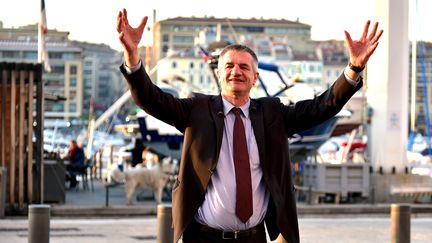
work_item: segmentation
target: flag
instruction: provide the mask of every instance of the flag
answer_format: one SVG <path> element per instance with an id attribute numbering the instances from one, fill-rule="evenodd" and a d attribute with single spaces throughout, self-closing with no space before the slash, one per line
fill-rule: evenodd
<path id="1" fill-rule="evenodd" d="M 49 63 L 48 54 L 47 50 L 45 46 L 45 36 L 47 35 L 48 31 L 46 17 L 45 5 L 44 0 L 41 0 L 41 9 L 39 22 L 38 27 L 38 63 L 42 63 L 43 61 L 45 71 L 47 72 L 51 72 L 51 68 Z"/>
<path id="2" fill-rule="evenodd" d="M 199 46 L 201 53 L 205 63 L 208 63 L 210 58 L 209 59 L 209 55 L 208 51 L 207 51 L 201 46 Z"/>

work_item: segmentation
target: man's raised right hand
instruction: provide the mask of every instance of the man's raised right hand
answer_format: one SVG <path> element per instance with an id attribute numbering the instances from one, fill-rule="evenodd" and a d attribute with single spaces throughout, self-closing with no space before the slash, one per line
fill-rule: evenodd
<path id="1" fill-rule="evenodd" d="M 119 39 L 124 49 L 125 64 L 129 67 L 132 67 L 138 64 L 140 59 L 138 49 L 138 45 L 142 37 L 143 32 L 147 22 L 148 17 L 146 15 L 141 21 L 141 22 L 137 28 L 131 27 L 128 21 L 126 8 L 119 12 L 117 19 L 117 31 L 119 34 Z"/>

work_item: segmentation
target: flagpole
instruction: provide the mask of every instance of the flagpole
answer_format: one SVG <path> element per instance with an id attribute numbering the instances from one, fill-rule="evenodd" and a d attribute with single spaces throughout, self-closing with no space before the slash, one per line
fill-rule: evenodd
<path id="1" fill-rule="evenodd" d="M 38 27 L 38 63 L 39 63 L 43 64 L 44 70 L 47 72 L 51 72 L 51 68 L 49 63 L 48 54 L 46 47 L 45 36 L 46 36 L 48 32 L 46 16 L 46 13 L 44 0 L 41 0 L 40 17 Z"/>
<path id="2" fill-rule="evenodd" d="M 40 16 L 38 26 L 38 63 L 42 64 L 43 67 L 46 72 L 52 72 L 48 61 L 48 57 L 47 52 L 45 48 L 45 36 L 47 33 L 47 26 L 44 0 L 41 0 Z M 40 81 L 42 89 L 39 95 L 41 95 L 41 109 L 37 112 L 41 112 L 40 113 L 39 117 L 41 117 L 39 126 L 42 132 L 38 139 L 41 144 L 42 148 L 41 154 L 38 155 L 41 156 L 39 168 L 40 168 L 39 174 L 40 176 L 39 184 L 40 192 L 40 203 L 43 204 L 44 202 L 44 176 L 45 178 L 44 171 L 44 159 L 43 146 L 44 140 L 43 142 L 44 116 L 44 97 L 43 86 L 44 88 L 43 81 L 43 73 L 41 68 L 41 79 Z"/>

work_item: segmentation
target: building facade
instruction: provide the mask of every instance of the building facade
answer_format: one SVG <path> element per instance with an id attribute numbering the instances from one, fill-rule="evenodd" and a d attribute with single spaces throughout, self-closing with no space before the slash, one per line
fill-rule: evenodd
<path id="1" fill-rule="evenodd" d="M 212 51 L 214 43 L 242 43 L 252 48 L 257 54 L 260 61 L 274 63 L 280 66 L 282 71 L 288 76 L 301 75 L 303 80 L 316 84 L 321 82 L 322 64 L 315 52 L 315 44 L 310 37 L 311 26 L 297 21 L 270 19 L 237 19 L 206 17 L 202 18 L 190 17 L 179 17 L 160 21 L 155 23 L 153 30 L 152 66 L 158 65 L 158 70 L 152 78 L 159 81 L 165 77 L 175 75 L 180 76 L 189 83 L 187 89 L 207 93 L 219 91 L 213 72 L 209 67 L 207 57 L 203 57 L 203 50 Z"/>
<path id="2" fill-rule="evenodd" d="M 68 42 L 68 32 L 54 30 L 50 30 L 46 40 L 46 46 L 48 53 L 51 69 L 51 73 L 43 72 L 44 92 L 45 100 L 44 104 L 45 113 L 44 115 L 46 120 L 55 120 L 57 119 L 70 121 L 78 118 L 82 115 L 83 93 L 83 64 L 82 49 L 73 45 Z M 36 63 L 38 47 L 37 38 L 37 25 L 30 25 L 17 28 L 0 28 L 0 61 L 13 62 Z"/>
<path id="3" fill-rule="evenodd" d="M 106 110 L 127 88 L 122 80 L 118 67 L 121 62 L 122 54 L 104 44 L 96 44 L 69 40 L 69 32 L 55 30 L 49 30 L 45 39 L 51 68 L 51 72 L 43 72 L 45 103 L 45 124 L 54 124 L 58 121 L 66 121 L 75 124 L 85 124 L 89 114 L 90 106 L 92 102 L 96 117 Z M 37 38 L 37 25 L 30 25 L 17 28 L 4 28 L 0 23 L 0 61 L 36 63 L 38 47 Z"/>

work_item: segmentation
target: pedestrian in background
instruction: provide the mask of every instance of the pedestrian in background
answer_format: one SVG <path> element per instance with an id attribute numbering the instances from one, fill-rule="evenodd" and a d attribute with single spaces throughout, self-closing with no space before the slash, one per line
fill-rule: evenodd
<path id="1" fill-rule="evenodd" d="M 67 172 L 66 179 L 69 183 L 69 188 L 71 189 L 75 188 L 77 184 L 77 180 L 76 176 L 81 173 L 84 168 L 85 170 L 85 157 L 83 148 L 82 148 L 77 144 L 76 140 L 71 140 L 68 154 L 66 158 L 69 162 L 66 167 Z"/>

